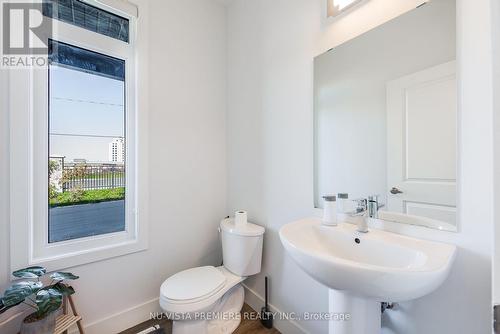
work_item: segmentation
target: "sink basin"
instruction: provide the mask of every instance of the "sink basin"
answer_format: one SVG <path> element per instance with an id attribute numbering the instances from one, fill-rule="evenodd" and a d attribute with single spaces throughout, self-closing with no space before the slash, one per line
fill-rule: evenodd
<path id="1" fill-rule="evenodd" d="M 379 230 L 372 229 L 367 233 L 356 232 L 356 226 L 351 224 L 340 224 L 334 227 L 321 225 L 321 219 L 310 218 L 287 224 L 280 229 L 280 238 L 286 250 L 297 264 L 313 278 L 332 289 L 371 300 L 396 302 L 419 298 L 438 288 L 447 277 L 455 257 L 456 247 L 452 245 L 421 240 Z"/>

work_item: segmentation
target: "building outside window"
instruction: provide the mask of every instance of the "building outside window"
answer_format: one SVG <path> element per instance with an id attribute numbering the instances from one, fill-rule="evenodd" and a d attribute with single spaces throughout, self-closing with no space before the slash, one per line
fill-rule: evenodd
<path id="1" fill-rule="evenodd" d="M 116 138 L 110 143 L 109 144 L 109 149 L 108 160 L 111 162 L 116 162 L 121 163 L 125 162 L 125 143 L 123 138 Z"/>

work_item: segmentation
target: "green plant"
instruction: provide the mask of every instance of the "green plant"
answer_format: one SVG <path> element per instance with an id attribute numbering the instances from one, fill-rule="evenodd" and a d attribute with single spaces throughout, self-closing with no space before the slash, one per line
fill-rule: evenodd
<path id="1" fill-rule="evenodd" d="M 57 161 L 53 160 L 49 160 L 48 167 L 49 180 L 53 173 L 54 172 L 59 169 L 60 165 Z"/>
<path id="2" fill-rule="evenodd" d="M 71 201 L 74 202 L 80 202 L 82 199 L 85 193 L 81 186 L 76 186 L 69 191 L 69 196 Z"/>
<path id="3" fill-rule="evenodd" d="M 79 164 L 72 167 L 74 168 L 69 169 L 65 169 L 63 170 L 61 182 L 64 184 L 65 182 L 69 182 L 72 180 L 77 179 L 81 179 L 88 176 L 89 174 L 87 165 L 83 164 Z"/>
<path id="4" fill-rule="evenodd" d="M 63 282 L 67 280 L 74 280 L 80 278 L 68 272 L 55 272 L 50 275 L 50 284 L 45 285 L 42 281 L 43 276 L 46 275 L 46 268 L 35 266 L 15 271 L 11 274 L 15 277 L 29 280 L 17 282 L 8 288 L 0 299 L 0 314 L 13 307 L 23 303 L 36 310 L 26 318 L 24 322 L 34 322 L 44 318 L 61 307 L 64 296 L 68 296 L 75 293 L 74 289 Z"/>
<path id="5" fill-rule="evenodd" d="M 55 185 L 51 184 L 49 184 L 48 191 L 49 189 L 48 195 L 49 193 L 49 199 L 53 199 L 57 197 L 58 195 L 57 187 Z"/>
<path id="6" fill-rule="evenodd" d="M 64 206 L 86 204 L 93 203 L 97 203 L 109 201 L 123 200 L 125 197 L 125 190 L 124 186 L 119 188 L 109 189 L 103 189 L 85 190 L 82 196 L 76 200 L 73 195 L 72 197 L 71 191 L 62 193 L 58 193 L 55 197 L 50 197 L 50 207 L 59 207 Z"/>
<path id="7" fill-rule="evenodd" d="M 56 185 L 52 183 L 52 176 L 55 171 L 59 170 L 60 166 L 60 164 L 55 160 L 49 160 L 48 167 L 49 185 L 48 190 L 49 188 L 49 199 L 51 199 L 57 197 L 58 191 Z"/>

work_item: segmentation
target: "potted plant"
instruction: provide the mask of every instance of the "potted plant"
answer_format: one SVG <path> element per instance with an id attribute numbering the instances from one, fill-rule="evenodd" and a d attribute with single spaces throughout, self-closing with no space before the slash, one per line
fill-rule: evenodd
<path id="1" fill-rule="evenodd" d="M 55 321 L 61 307 L 64 297 L 71 295 L 75 292 L 72 287 L 64 283 L 64 281 L 78 279 L 79 277 L 67 272 L 57 272 L 50 274 L 50 284 L 44 284 L 43 279 L 46 274 L 46 268 L 35 266 L 15 271 L 11 274 L 15 277 L 27 280 L 17 282 L 8 288 L 0 299 L 0 314 L 13 307 L 23 303 L 36 310 L 24 319 L 21 328 L 20 334 L 53 334 L 55 327 Z"/>

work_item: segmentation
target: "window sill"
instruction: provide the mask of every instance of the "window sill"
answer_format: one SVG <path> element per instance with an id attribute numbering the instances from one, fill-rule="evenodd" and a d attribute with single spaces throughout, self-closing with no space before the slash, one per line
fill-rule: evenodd
<path id="1" fill-rule="evenodd" d="M 104 247 L 98 247 L 77 252 L 62 254 L 55 256 L 34 258 L 29 261 L 28 265 L 37 265 L 45 267 L 49 272 L 78 266 L 122 256 L 147 250 L 148 246 L 146 241 L 133 240 L 125 242 L 119 243 Z M 26 266 L 26 264 L 12 262 L 12 271 Z"/>

